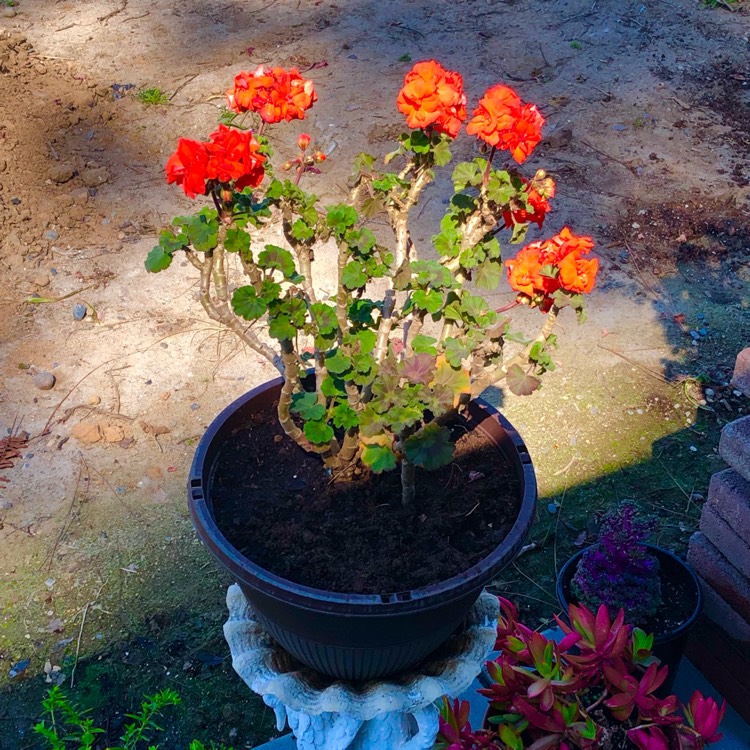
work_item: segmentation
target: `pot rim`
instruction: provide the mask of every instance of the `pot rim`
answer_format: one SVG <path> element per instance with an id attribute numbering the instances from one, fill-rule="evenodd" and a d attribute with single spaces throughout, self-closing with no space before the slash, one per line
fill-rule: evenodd
<path id="1" fill-rule="evenodd" d="M 492 406 L 481 399 L 472 399 L 469 407 L 481 411 L 498 422 L 510 439 L 517 455 L 506 455 L 522 476 L 524 484 L 518 515 L 506 537 L 492 552 L 467 570 L 448 579 L 411 590 L 381 594 L 364 594 L 330 591 L 300 584 L 277 575 L 258 565 L 241 553 L 227 540 L 215 521 L 206 501 L 206 488 L 209 478 L 203 471 L 210 445 L 234 414 L 249 402 L 282 385 L 284 379 L 279 377 L 262 384 L 242 395 L 222 410 L 209 426 L 197 446 L 188 478 L 188 502 L 195 529 L 202 541 L 223 564 L 240 579 L 249 572 L 256 578 L 255 585 L 261 590 L 287 600 L 294 600 L 302 607 L 328 610 L 339 605 L 370 608 L 377 607 L 379 613 L 385 614 L 394 610 L 430 608 L 464 595 L 469 591 L 481 589 L 493 573 L 493 568 L 502 557 L 508 555 L 508 563 L 514 558 L 524 541 L 535 512 L 537 493 L 537 486 L 532 461 L 524 442 L 509 421 Z M 488 434 L 480 423 L 477 428 Z"/>

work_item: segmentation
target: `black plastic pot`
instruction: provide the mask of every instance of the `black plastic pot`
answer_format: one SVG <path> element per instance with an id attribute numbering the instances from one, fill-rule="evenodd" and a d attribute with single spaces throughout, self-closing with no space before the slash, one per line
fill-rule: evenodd
<path id="1" fill-rule="evenodd" d="M 485 585 L 515 557 L 524 542 L 534 517 L 537 491 L 533 465 L 525 445 L 510 423 L 488 404 L 471 402 L 469 414 L 475 429 L 482 430 L 513 465 L 523 491 L 518 518 L 502 544 L 472 568 L 441 583 L 406 591 L 375 595 L 336 593 L 297 584 L 275 575 L 253 563 L 228 542 L 215 522 L 210 488 L 219 453 L 252 413 L 267 408 L 278 400 L 282 381 L 280 377 L 245 394 L 221 412 L 209 427 L 196 449 L 188 484 L 188 501 L 193 522 L 200 539 L 236 580 L 261 621 L 281 646 L 309 667 L 332 677 L 358 681 L 399 673 L 423 660 L 459 627 Z"/>
<path id="2" fill-rule="evenodd" d="M 679 664 L 681 660 L 689 633 L 696 623 L 703 609 L 703 598 L 700 583 L 692 568 L 685 562 L 666 550 L 652 545 L 646 545 L 650 552 L 658 559 L 662 578 L 683 581 L 691 591 L 692 613 L 683 623 L 666 633 L 654 633 L 654 641 L 653 654 L 669 668 L 668 677 L 658 692 L 662 696 L 670 693 Z M 559 572 L 556 583 L 556 595 L 566 617 L 569 604 L 578 602 L 571 590 L 571 583 L 583 554 L 590 548 L 584 548 L 571 557 Z"/>

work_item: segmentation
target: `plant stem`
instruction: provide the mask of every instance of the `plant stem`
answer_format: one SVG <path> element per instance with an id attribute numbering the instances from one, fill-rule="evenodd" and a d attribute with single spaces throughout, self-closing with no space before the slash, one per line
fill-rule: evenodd
<path id="1" fill-rule="evenodd" d="M 282 360 L 284 367 L 284 380 L 277 408 L 277 412 L 279 423 L 286 435 L 303 447 L 307 442 L 303 432 L 293 421 L 290 411 L 293 393 L 302 389 L 300 381 L 297 360 L 293 348 L 291 340 L 285 339 L 280 341 L 280 345 L 282 352 Z"/>
<path id="2" fill-rule="evenodd" d="M 231 312 L 226 304 L 217 306 L 214 302 L 211 295 L 211 289 L 213 266 L 213 250 L 204 254 L 204 260 L 200 260 L 195 251 L 186 250 L 186 255 L 190 263 L 200 271 L 200 301 L 209 318 L 224 325 L 231 330 L 246 344 L 252 349 L 261 355 L 283 373 L 283 364 L 275 352 L 266 344 L 259 339 L 256 334 L 249 329 L 243 328 L 236 316 Z"/>
<path id="3" fill-rule="evenodd" d="M 376 344 L 374 355 L 377 363 L 381 364 L 387 352 L 387 348 L 389 337 L 393 324 L 393 311 L 395 303 L 395 292 L 391 289 L 386 289 L 385 296 L 381 319 L 380 319 Z"/>
<path id="4" fill-rule="evenodd" d="M 415 490 L 415 465 L 405 458 L 402 458 L 401 465 L 402 504 L 404 507 L 410 507 L 414 504 Z"/>
<path id="5" fill-rule="evenodd" d="M 408 216 L 412 208 L 416 203 L 422 190 L 428 185 L 431 180 L 430 170 L 422 168 L 417 171 L 416 176 L 410 186 L 405 199 L 396 206 L 389 206 L 388 213 L 396 241 L 394 266 L 397 272 L 410 258 L 413 245 L 407 225 Z"/>
<path id="6" fill-rule="evenodd" d="M 487 186 L 491 172 L 492 166 L 492 161 L 496 152 L 496 147 L 492 146 L 483 175 L 482 185 L 484 189 Z"/>
<path id="7" fill-rule="evenodd" d="M 339 245 L 337 268 L 338 275 L 337 279 L 336 314 L 339 331 L 338 339 L 340 344 L 343 337 L 349 331 L 348 312 L 349 301 L 350 297 L 342 282 L 342 275 L 348 262 L 347 255 L 348 246 L 342 241 Z"/>

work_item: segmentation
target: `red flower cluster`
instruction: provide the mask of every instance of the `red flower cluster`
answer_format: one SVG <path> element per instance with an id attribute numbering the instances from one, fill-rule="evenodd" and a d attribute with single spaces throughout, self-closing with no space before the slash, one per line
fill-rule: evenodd
<path id="1" fill-rule="evenodd" d="M 541 229 L 547 213 L 551 210 L 549 199 L 554 198 L 556 186 L 552 178 L 546 177 L 544 172 L 540 170 L 531 182 L 522 178 L 527 200 L 526 207 L 511 205 L 508 210 L 503 212 L 505 228 L 511 228 L 516 225 L 530 223 L 536 223 Z"/>
<path id="2" fill-rule="evenodd" d="M 587 293 L 593 289 L 598 269 L 598 260 L 581 258 L 592 250 L 594 243 L 590 237 L 577 237 L 566 227 L 556 236 L 548 240 L 532 243 L 523 248 L 514 259 L 506 261 L 510 286 L 530 300 L 532 306 L 538 306 L 545 312 L 549 310 L 552 304 L 552 294 L 560 288 L 572 293 Z"/>
<path id="3" fill-rule="evenodd" d="M 408 126 L 413 129 L 432 127 L 438 132 L 443 133 L 455 139 L 467 115 L 466 106 L 466 97 L 463 91 L 463 80 L 459 73 L 446 70 L 435 59 L 416 63 L 405 78 L 404 85 L 397 98 L 397 106 L 400 112 L 406 115 Z"/>
<path id="4" fill-rule="evenodd" d="M 168 159 L 165 169 L 168 184 L 175 183 L 182 187 L 188 197 L 193 198 L 197 195 L 206 195 L 209 191 L 212 183 L 233 184 L 236 189 L 241 190 L 246 187 L 257 187 L 263 181 L 265 156 L 259 152 L 260 145 L 250 131 L 241 131 L 220 125 L 218 130 L 211 134 L 209 142 L 199 142 L 183 138 L 179 139 L 176 152 Z"/>
<path id="5" fill-rule="evenodd" d="M 304 79 L 296 68 L 288 70 L 278 67 L 267 70 L 260 66 L 254 73 L 242 72 L 235 77 L 234 87 L 226 92 L 228 107 L 238 113 L 250 111 L 257 112 L 263 121 L 270 124 L 297 119 L 304 119 L 304 114 L 318 98 L 311 80 Z"/>
<path id="6" fill-rule="evenodd" d="M 480 100 L 472 118 L 467 125 L 467 134 L 476 135 L 491 146 L 504 150 L 508 150 L 515 161 L 520 164 L 526 160 L 541 139 L 541 130 L 545 120 L 534 104 L 525 104 L 512 89 L 500 83 L 488 90 Z"/>

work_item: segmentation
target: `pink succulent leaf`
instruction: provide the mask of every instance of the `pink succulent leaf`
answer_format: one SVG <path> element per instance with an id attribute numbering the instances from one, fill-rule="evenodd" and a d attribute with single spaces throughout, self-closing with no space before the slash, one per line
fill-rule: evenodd
<path id="1" fill-rule="evenodd" d="M 691 697 L 688 706 L 684 707 L 686 718 L 690 726 L 708 743 L 712 743 L 721 739 L 723 735 L 717 731 L 726 711 L 726 700 L 720 707 L 712 697 L 704 697 L 697 689 Z"/>
<path id="2" fill-rule="evenodd" d="M 670 750 L 670 744 L 668 738 L 660 728 L 654 726 L 646 728 L 638 728 L 627 730 L 627 738 L 640 750 Z"/>
<path id="3" fill-rule="evenodd" d="M 524 699 L 518 698 L 514 703 L 514 708 L 533 726 L 544 731 L 559 733 L 565 732 L 566 724 L 562 715 L 559 710 L 554 710 L 549 714 L 543 712 Z"/>

